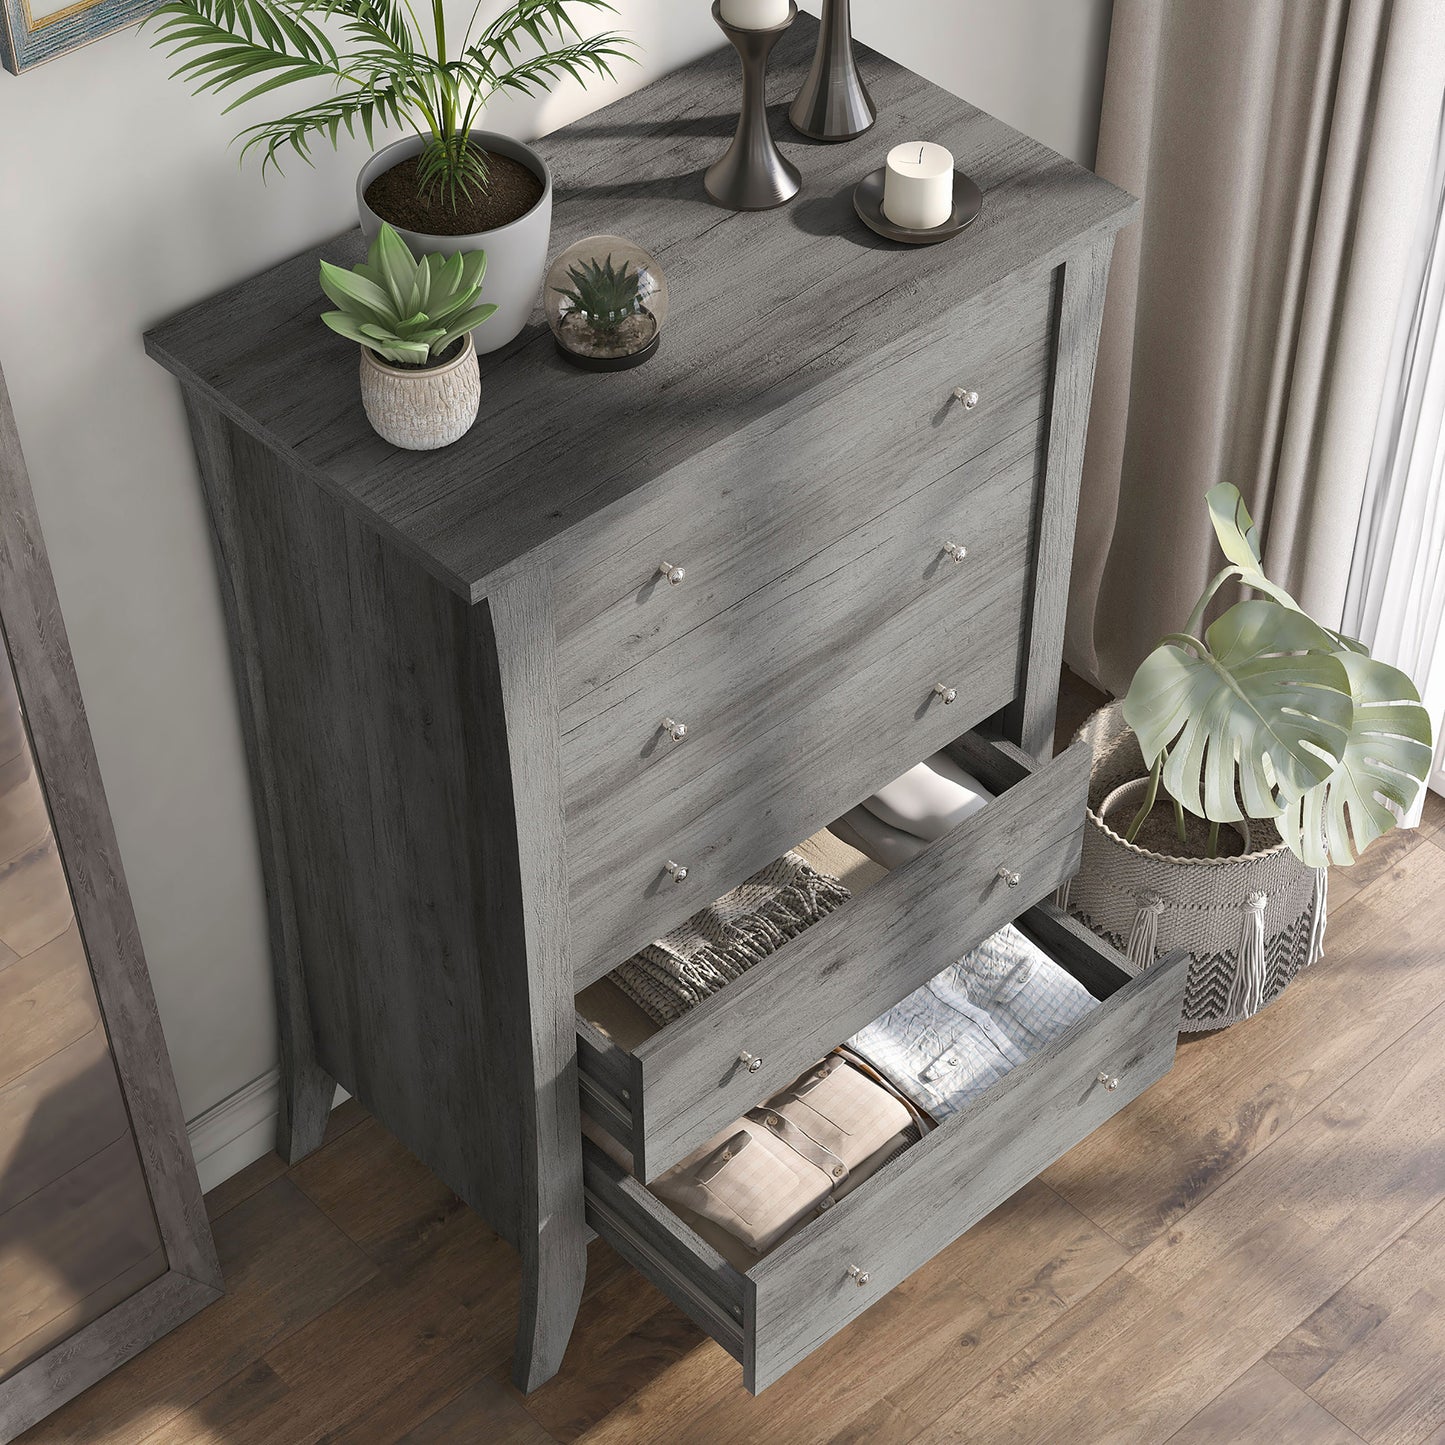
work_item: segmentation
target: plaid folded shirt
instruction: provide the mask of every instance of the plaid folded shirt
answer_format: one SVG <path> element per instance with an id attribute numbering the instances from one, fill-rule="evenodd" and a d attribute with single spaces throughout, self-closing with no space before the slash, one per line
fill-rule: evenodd
<path id="1" fill-rule="evenodd" d="M 1098 1003 L 1086 989 L 1013 926 L 1009 924 L 850 1039 L 848 1044 L 940 1123 L 993 1085 L 1014 1067 L 1061 1035 Z"/>

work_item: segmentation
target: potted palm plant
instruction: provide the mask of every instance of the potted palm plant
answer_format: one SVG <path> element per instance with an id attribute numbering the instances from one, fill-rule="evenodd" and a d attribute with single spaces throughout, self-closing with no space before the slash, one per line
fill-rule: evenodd
<path id="1" fill-rule="evenodd" d="M 448 257 L 434 252 L 416 260 L 395 230 L 384 223 L 364 263 L 350 270 L 321 261 L 321 287 L 338 310 L 322 314 L 326 326 L 361 346 L 361 396 L 367 417 L 378 434 L 395 446 L 410 450 L 433 450 L 453 443 L 466 433 L 477 419 L 481 388 L 476 352 L 471 343 L 473 330 L 494 314 L 496 307 L 479 301 L 488 262 L 483 251 Z"/>
<path id="2" fill-rule="evenodd" d="M 478 126 L 490 99 L 500 92 L 527 94 L 549 89 L 565 75 L 580 82 L 612 76 L 612 63 L 628 56 L 629 41 L 615 31 L 583 36 L 573 16 L 581 12 L 613 11 L 607 0 L 513 0 L 492 22 L 480 24 L 480 0 L 457 44 L 449 33 L 443 0 L 415 8 L 406 0 L 170 0 L 155 12 L 156 43 L 182 62 L 174 73 L 201 93 L 239 92 L 227 110 L 293 84 L 329 82 L 331 93 L 289 114 L 248 127 L 238 135 L 242 156 L 259 155 L 263 175 L 278 167 L 288 152 L 310 163 L 313 145 L 361 132 L 372 146 L 377 126 L 411 129 L 412 133 L 372 155 L 357 177 L 358 211 L 368 240 L 389 222 L 416 254 L 488 252 L 485 299 L 498 310 L 479 345 L 491 351 L 511 341 L 528 321 L 541 287 L 550 237 L 552 198 L 551 172 L 533 147 Z"/>
<path id="3" fill-rule="evenodd" d="M 1260 536 L 1236 488 L 1221 483 L 1207 497 L 1214 529 L 1228 564 L 1210 583 L 1181 632 L 1168 634 L 1140 666 L 1122 703 L 1104 709 L 1084 726 L 1096 750 L 1082 865 L 1061 901 L 1145 968 L 1164 952 L 1184 947 L 1193 957 L 1184 1016 L 1185 1029 L 1215 1028 L 1255 1014 L 1322 952 L 1329 865 L 1349 865 L 1413 804 L 1432 763 L 1431 724 L 1412 681 L 1400 671 L 1371 657 L 1362 645 L 1314 622 L 1263 570 Z M 1210 601 L 1231 581 L 1253 593 L 1203 627 Z"/>

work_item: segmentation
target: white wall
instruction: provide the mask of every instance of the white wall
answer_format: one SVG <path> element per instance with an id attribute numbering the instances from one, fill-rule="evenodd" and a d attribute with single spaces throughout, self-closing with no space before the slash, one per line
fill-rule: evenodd
<path id="1" fill-rule="evenodd" d="M 355 142 L 263 186 L 254 169 L 240 170 L 226 143 L 239 125 L 213 98 L 192 99 L 142 37 L 128 31 L 18 78 L 0 72 L 0 347 L 187 1117 L 195 1119 L 240 1092 L 264 1102 L 275 1053 L 265 921 L 253 822 L 212 560 L 177 388 L 142 352 L 141 332 L 174 311 L 343 229 L 354 221 L 352 183 L 365 151 Z M 906 5 L 854 0 L 859 36 L 1085 163 L 1092 158 L 1110 0 L 916 0 Z M 645 44 L 644 66 L 623 76 L 629 90 L 718 42 L 705 0 L 620 0 L 621 24 Z M 557 127 L 609 97 L 571 87 L 548 101 L 495 106 L 491 122 L 526 136 Z M 211 1112 L 206 1138 L 224 1144 L 224 1122 Z M 224 1168 L 247 1162 L 230 1150 Z"/>

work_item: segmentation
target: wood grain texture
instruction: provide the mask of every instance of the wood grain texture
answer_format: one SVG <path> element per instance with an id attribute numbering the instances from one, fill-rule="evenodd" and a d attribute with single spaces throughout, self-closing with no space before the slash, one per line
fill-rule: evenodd
<path id="1" fill-rule="evenodd" d="M 1442 1273 L 1437 1204 L 1402 1231 L 1390 1195 L 1419 1204 L 1438 1173 L 1427 1099 L 1396 1069 L 1401 1086 L 1369 1089 L 1375 1104 L 1363 1129 L 1347 1123 L 1370 1063 L 1439 1006 L 1431 955 L 1395 947 L 1404 915 L 1414 915 L 1409 940 L 1445 927 L 1445 853 L 1419 836 L 1413 882 L 1394 878 L 1409 856 L 1331 913 L 1336 950 L 1268 1011 L 1241 1028 L 1185 1041 L 1175 1071 L 1192 1070 L 1188 1089 L 1172 1090 L 1173 1072 L 1104 1127 L 1115 1149 L 1084 1161 L 1132 1193 L 1131 1158 L 1161 1150 L 1183 1208 L 1170 1225 L 1186 1227 L 1222 1187 L 1217 1177 L 1194 1196 L 1189 1174 L 1243 1098 L 1297 1099 L 1256 1130 L 1230 1178 L 1269 1170 L 1268 1183 L 1212 1222 L 1207 1255 L 1187 1230 L 1158 1259 L 1189 1249 L 1183 1275 L 1162 1294 L 1123 1269 L 1145 1246 L 1121 1245 L 1038 1179 L 1020 1191 L 756 1399 L 744 1391 L 737 1362 L 630 1269 L 619 1273 L 604 1241 L 592 1243 L 588 1290 L 571 1351 L 535 1414 L 506 1382 L 506 1337 L 470 1380 L 443 1363 L 434 1380 L 381 1329 L 348 1335 L 349 1347 L 403 1399 L 396 1414 L 375 1406 L 375 1429 L 351 1409 L 352 1373 L 319 1369 L 310 1384 L 317 1397 L 294 1417 L 260 1414 L 268 1445 L 314 1443 L 323 1414 L 337 1421 L 337 1438 L 378 1445 L 411 1438 L 430 1443 L 427 1421 L 400 1419 L 430 1407 L 439 1441 L 582 1440 L 589 1445 L 672 1445 L 718 1441 L 805 1445 L 902 1426 L 906 1438 L 988 1445 L 1068 1439 L 1158 1445 L 1181 1432 L 1186 1444 L 1349 1439 L 1299 1393 L 1338 1360 L 1332 1408 L 1369 1417 L 1394 1395 L 1426 1401 L 1440 1371 L 1408 1307 L 1412 1277 L 1422 1298 Z M 207 1197 L 224 1208 L 215 1225 L 232 1293 L 61 1411 L 25 1441 L 136 1445 L 164 1422 L 186 1445 L 235 1445 L 252 1438 L 246 1416 L 225 1420 L 200 1407 L 191 1381 L 254 1377 L 252 1402 L 284 1387 L 263 1357 L 378 1269 L 416 1296 L 445 1292 L 509 1312 L 519 1271 L 511 1248 L 458 1230 L 471 1216 L 374 1123 L 338 1137 L 297 1170 L 338 1226 L 282 1178 L 226 1208 L 228 1190 Z M 1328 1199 L 1337 1172 L 1339 1201 L 1374 1199 L 1345 1229 L 1342 1250 L 1313 1256 L 1329 1277 L 1315 1280 L 1297 1252 L 1277 1265 L 1269 1250 L 1301 1202 L 1291 1183 L 1302 1169 L 1314 1178 L 1305 1197 Z M 1303 1151 L 1288 1144 L 1295 1128 L 1329 1098 L 1339 1111 Z M 1389 1172 L 1384 1189 L 1360 1188 L 1355 1160 Z M 981 1385 L 996 1403 L 964 1402 Z M 279 1184 L 296 1207 L 273 1207 Z M 307 1343 L 325 1347 L 324 1323 Z"/>
<path id="2" fill-rule="evenodd" d="M 1324 960 L 1292 983 L 1290 1011 L 1265 1010 L 1245 1027 L 1182 1042 L 1176 1067 L 1127 1117 L 1107 1125 L 1046 1174 L 1049 1185 L 1130 1249 L 1142 1249 L 1227 1182 L 1440 1002 L 1437 977 L 1442 921 L 1420 903 L 1445 889 L 1445 852 L 1417 847 L 1350 904 L 1332 910 Z M 1357 907 L 1368 895 L 1371 907 Z"/>
<path id="3" fill-rule="evenodd" d="M 1089 768 L 1088 750 L 1080 747 L 1005 793 L 910 863 L 820 920 L 773 955 L 634 1050 L 642 1074 L 642 1094 L 633 1098 L 634 1115 L 640 1115 L 633 1168 L 649 1182 L 911 992 L 1075 872 Z M 1021 884 L 1011 889 L 996 875 L 1004 864 L 1022 874 Z M 743 1049 L 764 1061 L 754 1074 L 737 1061 Z"/>
<path id="4" fill-rule="evenodd" d="M 724 214 L 707 200 L 700 181 L 736 115 L 736 58 L 729 46 L 578 122 L 542 150 L 555 171 L 557 237 L 620 231 L 640 237 L 666 270 L 675 306 L 664 347 L 649 365 L 623 377 L 582 374 L 557 358 L 549 332 L 536 325 L 483 365 L 486 422 L 445 453 L 409 454 L 390 449 L 370 431 L 359 408 L 350 349 L 318 322 L 317 256 L 349 262 L 359 258 L 359 232 L 285 264 L 149 333 L 149 352 L 470 600 L 484 596 L 493 579 L 542 548 L 564 550 L 601 510 L 897 339 L 927 328 L 1010 275 L 1047 272 L 1094 237 L 1128 222 L 1136 205 L 1126 194 L 878 55 L 865 53 L 870 88 L 880 110 L 878 134 L 922 133 L 948 146 L 984 191 L 984 213 L 963 239 L 948 246 L 903 250 L 863 229 L 852 212 L 851 192 L 860 172 L 856 147 L 796 147 L 806 171 L 806 197 L 784 212 Z M 778 99 L 797 91 L 809 62 L 817 23 L 802 16 L 771 58 L 770 85 Z"/>
<path id="5" fill-rule="evenodd" d="M 647 778 L 620 794 L 631 806 L 605 809 L 611 831 L 583 832 L 571 854 L 574 967 L 579 988 L 727 891 L 965 730 L 995 712 L 1015 693 L 1025 574 L 1001 555 L 998 573 L 970 583 L 970 605 L 955 612 L 917 604 L 859 639 L 842 633 L 833 641 L 848 654 L 823 652 L 812 662 L 815 673 L 824 674 L 813 696 L 800 698 L 791 713 L 771 705 L 755 710 L 722 746 L 722 756 L 675 795 Z M 663 865 L 674 859 L 690 870 L 685 883 L 675 884 Z M 934 691 L 937 684 L 957 687 L 956 703 L 946 705 Z"/>
<path id="6" fill-rule="evenodd" d="M 1053 1044 L 1009 1072 L 997 1086 L 749 1270 L 744 1305 L 749 1347 L 744 1363 L 746 1388 L 759 1392 L 1036 1175 L 1042 1169 L 1162 1076 L 1172 1064 L 1188 960 L 1180 953 L 1130 980 Z M 871 1274 L 870 1284 L 860 1289 L 846 1272 L 850 1262 Z M 1101 1070 L 1119 1077 L 1112 1092 L 1096 1079 Z"/>
<path id="7" fill-rule="evenodd" d="M 1111 231 L 1071 257 L 1062 265 L 1058 302 L 1046 464 L 1035 522 L 1036 547 L 1025 667 L 1020 694 L 1006 714 L 1007 730 L 1027 751 L 1043 758 L 1052 752 L 1077 513 L 1096 356 L 1115 234 Z"/>
<path id="8" fill-rule="evenodd" d="M 835 762 L 847 752 L 868 758 L 906 732 L 896 720 L 881 739 L 865 730 L 880 710 L 870 699 L 893 700 L 895 719 L 935 681 L 968 679 L 964 689 L 1008 690 L 1019 670 L 1035 475 L 1036 426 L 1029 426 L 989 456 L 973 485 L 960 473 L 900 503 L 858 530 L 820 547 L 813 557 L 588 695 L 562 715 L 569 851 L 587 888 L 599 864 L 654 843 L 661 820 L 691 821 L 703 812 L 719 770 L 780 725 L 810 739 L 833 725 L 837 740 L 817 750 Z M 789 750 L 781 749 L 747 780 L 758 799 L 787 790 L 814 791 L 813 782 L 794 776 Z M 659 722 L 669 716 L 687 723 L 688 737 L 673 742 Z M 949 540 L 970 546 L 972 560 L 954 564 L 942 547 Z M 965 636 L 959 622 L 965 616 L 974 623 Z"/>
<path id="9" fill-rule="evenodd" d="M 532 1273 L 564 1271 L 567 1284 L 541 1292 L 568 1319 L 583 1276 L 578 1122 L 554 689 L 548 578 L 543 572 L 519 575 L 477 610 L 455 597 L 245 434 L 213 416 L 214 452 L 231 460 L 218 470 L 240 575 L 247 578 L 243 632 L 256 640 L 239 663 L 244 686 L 265 708 L 265 736 L 258 787 L 263 817 L 281 797 L 273 936 L 291 1040 L 362 1101 L 535 1265 Z M 559 1361 L 558 1326 L 550 1317 L 527 1328 L 537 1342 L 518 1354 Z"/>
<path id="10" fill-rule="evenodd" d="M 115 836 L 6 387 L 0 373 L 0 624 L 64 875 L 59 893 L 67 916 L 72 908 L 93 990 L 110 1039 L 113 1064 L 134 1136 L 123 1145 L 139 1155 L 141 1188 L 165 1252 L 162 1277 L 0 1383 L 0 1435 L 9 1438 L 217 1296 L 221 1279 Z M 21 960 L 0 973 L 6 980 L 24 965 Z"/>
<path id="11" fill-rule="evenodd" d="M 593 528 L 575 535 L 558 563 L 559 692 L 566 707 L 810 558 L 822 543 L 855 531 L 964 466 L 973 478 L 984 455 L 1042 411 L 1052 348 L 1050 287 L 1035 276 L 1002 283 L 977 300 L 965 329 L 951 315 L 903 336 L 824 384 L 718 443 L 690 463 L 620 499 L 593 519 Z M 686 568 L 686 581 L 671 587 L 657 575 L 663 559 Z M 958 404 L 951 391 L 962 383 L 978 391 L 982 400 L 971 411 Z M 867 394 L 866 427 L 860 427 L 859 391 Z"/>
<path id="12" fill-rule="evenodd" d="M 1275 1445 L 1362 1445 L 1362 1439 L 1262 1360 L 1250 1368 L 1169 1438 L 1169 1445 L 1230 1445 L 1242 1441 L 1268 1441 Z"/>
<path id="13" fill-rule="evenodd" d="M 265 691 L 254 595 L 265 579 L 247 556 L 235 463 L 225 423 L 217 411 L 187 387 L 184 399 L 204 495 L 229 643 L 251 788 L 267 907 L 273 983 L 279 1026 L 280 1108 L 277 1123 L 277 1151 L 292 1164 L 319 1147 L 336 1088 L 317 1061 L 297 924 L 296 905 Z"/>

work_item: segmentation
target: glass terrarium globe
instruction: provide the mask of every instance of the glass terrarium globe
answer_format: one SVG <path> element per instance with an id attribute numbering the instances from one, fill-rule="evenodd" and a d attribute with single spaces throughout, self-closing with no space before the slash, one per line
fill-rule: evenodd
<path id="1" fill-rule="evenodd" d="M 665 280 L 655 259 L 638 245 L 618 235 L 589 236 L 566 249 L 553 263 L 546 278 L 545 299 L 548 320 L 560 351 L 571 363 L 590 370 L 619 370 L 642 364 L 657 351 L 667 316 L 668 296 Z"/>

